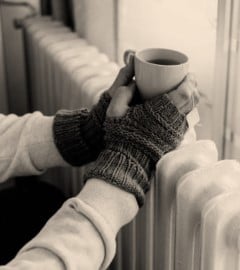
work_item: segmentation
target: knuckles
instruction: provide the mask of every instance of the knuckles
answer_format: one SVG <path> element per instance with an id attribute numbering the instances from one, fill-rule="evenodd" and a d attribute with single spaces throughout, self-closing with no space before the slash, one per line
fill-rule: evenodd
<path id="1" fill-rule="evenodd" d="M 180 89 L 182 90 L 180 93 L 180 97 L 183 101 L 188 102 L 191 100 L 193 93 L 192 89 L 191 89 L 188 87 Z"/>
<path id="2" fill-rule="evenodd" d="M 196 91 L 194 93 L 194 103 L 195 105 L 199 103 L 200 99 L 200 94 L 198 90 L 196 88 Z"/>

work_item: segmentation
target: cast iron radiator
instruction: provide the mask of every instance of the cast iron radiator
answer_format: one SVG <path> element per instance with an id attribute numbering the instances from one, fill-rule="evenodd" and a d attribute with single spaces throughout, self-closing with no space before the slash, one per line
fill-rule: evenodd
<path id="1" fill-rule="evenodd" d="M 135 220 L 124 228 L 118 236 L 118 247 L 116 256 L 110 268 L 114 270 L 210 270 L 229 270 L 240 269 L 239 251 L 240 235 L 240 193 L 236 190 L 240 189 L 240 181 L 236 183 L 227 177 L 221 182 L 215 177 L 204 176 L 204 169 L 199 167 L 201 156 L 199 156 L 199 164 L 182 164 L 179 149 L 164 157 L 158 164 L 154 181 L 145 205 Z M 38 17 L 25 20 L 24 27 L 27 71 L 28 69 L 32 109 L 39 110 L 48 115 L 52 115 L 59 109 L 73 109 L 83 107 L 91 108 L 97 101 L 101 93 L 111 85 L 119 69 L 118 65 L 110 60 L 95 47 L 90 45 L 83 39 L 59 22 L 53 21 L 48 17 Z M 54 169 L 42 177 L 49 179 L 64 190 L 66 194 L 70 196 L 79 192 L 82 186 L 82 175 L 85 169 L 69 169 Z M 178 179 L 176 171 L 187 171 L 186 165 L 192 169 L 199 168 Z M 173 155 L 177 156 L 177 162 L 171 167 L 166 167 L 166 161 Z M 195 144 L 192 148 L 193 153 L 210 142 L 204 141 Z M 225 173 L 219 162 L 217 169 L 221 175 Z M 229 166 L 233 166 L 229 160 Z M 201 175 L 201 181 L 197 180 Z"/>

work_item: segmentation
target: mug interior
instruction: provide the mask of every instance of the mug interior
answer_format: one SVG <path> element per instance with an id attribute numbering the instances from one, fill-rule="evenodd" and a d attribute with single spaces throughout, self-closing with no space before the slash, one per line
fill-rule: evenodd
<path id="1" fill-rule="evenodd" d="M 173 65 L 179 65 L 188 62 L 188 57 L 184 54 L 178 51 L 166 49 L 156 48 L 152 48 L 150 49 L 146 49 L 136 53 L 136 57 L 141 61 L 152 65 L 156 65 L 155 64 L 150 62 L 153 61 L 157 59 L 168 60 L 172 60 L 177 62 L 178 63 Z"/>

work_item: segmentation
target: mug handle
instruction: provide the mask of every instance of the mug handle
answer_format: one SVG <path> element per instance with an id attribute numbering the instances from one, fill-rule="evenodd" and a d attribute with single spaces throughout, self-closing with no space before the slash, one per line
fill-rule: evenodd
<path id="1" fill-rule="evenodd" d="M 130 57 L 133 56 L 134 57 L 136 52 L 133 50 L 126 50 L 124 53 L 123 58 L 123 62 L 124 60 L 125 65 L 129 64 Z"/>

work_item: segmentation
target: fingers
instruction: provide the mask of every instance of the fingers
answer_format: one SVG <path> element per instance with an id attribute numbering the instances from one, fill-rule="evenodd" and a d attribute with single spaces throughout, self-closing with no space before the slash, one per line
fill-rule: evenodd
<path id="1" fill-rule="evenodd" d="M 128 105 L 131 101 L 133 97 L 134 93 L 136 89 L 136 85 L 134 81 L 133 81 L 127 86 L 123 86 L 119 87 L 117 92 L 115 92 L 110 103 L 106 115 L 107 113 L 107 117 L 120 117 L 124 116 L 127 111 L 129 107 Z"/>
<path id="2" fill-rule="evenodd" d="M 128 85 L 131 81 L 134 75 L 134 57 L 133 55 L 129 55 L 129 58 L 128 63 L 125 67 L 121 68 L 117 76 L 117 77 L 112 85 L 108 91 L 109 94 L 113 97 L 115 93 L 118 89 L 119 87 Z"/>
<path id="3" fill-rule="evenodd" d="M 167 94 L 170 99 L 172 102 L 178 109 L 180 113 L 185 114 L 189 113 L 194 107 L 198 104 L 200 97 L 197 87 L 197 83 L 195 78 L 193 74 L 189 73 L 185 78 L 178 88 L 172 91 Z"/>

